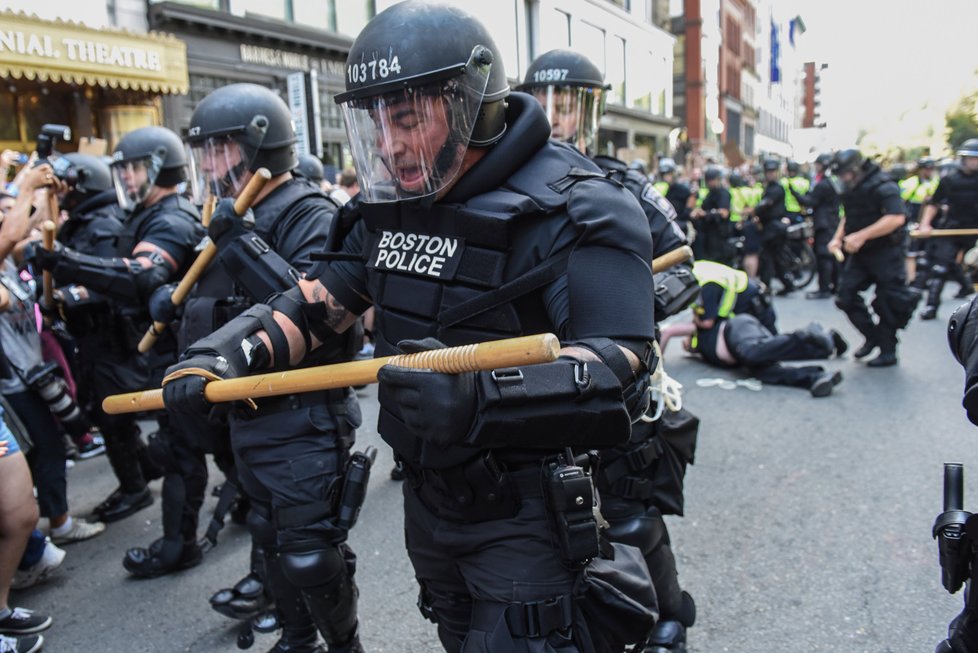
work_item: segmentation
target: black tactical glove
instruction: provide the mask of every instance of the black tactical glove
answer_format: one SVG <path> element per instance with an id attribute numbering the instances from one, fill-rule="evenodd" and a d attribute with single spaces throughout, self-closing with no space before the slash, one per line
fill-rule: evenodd
<path id="1" fill-rule="evenodd" d="M 22 258 L 25 264 L 29 264 L 35 271 L 48 270 L 53 270 L 61 259 L 64 252 L 64 249 L 60 243 L 55 241 L 53 249 L 49 251 L 43 245 L 41 241 L 35 240 L 26 244 L 22 252 Z"/>
<path id="2" fill-rule="evenodd" d="M 163 393 L 164 403 L 168 411 L 202 417 L 208 417 L 214 407 L 204 396 L 204 388 L 209 381 L 236 377 L 244 374 L 248 370 L 238 370 L 224 357 L 212 351 L 190 349 L 187 353 L 188 357 L 167 369 L 163 382 Z"/>
<path id="3" fill-rule="evenodd" d="M 463 441 L 470 430 L 474 421 L 477 407 L 475 384 L 475 373 L 445 374 L 423 369 L 413 369 L 388 364 L 380 368 L 378 375 L 379 384 L 378 397 L 381 408 L 405 425 L 418 438 L 442 446 L 452 445 Z M 446 348 L 444 344 L 432 337 L 421 340 L 403 340 L 397 344 L 402 353 L 412 353 L 434 349 Z"/>
<path id="4" fill-rule="evenodd" d="M 175 306 L 172 301 L 171 297 L 178 284 L 172 283 L 161 286 L 154 291 L 149 300 L 148 308 L 151 318 L 154 322 L 158 322 L 168 324 L 177 320 L 181 317 L 183 310 L 182 304 L 179 306 Z"/>
<path id="5" fill-rule="evenodd" d="M 226 198 L 219 201 L 212 215 L 210 224 L 208 228 L 208 234 L 213 243 L 220 249 L 232 240 L 251 231 L 254 225 L 255 219 L 250 207 L 243 216 L 238 216 L 234 209 L 234 199 Z"/>

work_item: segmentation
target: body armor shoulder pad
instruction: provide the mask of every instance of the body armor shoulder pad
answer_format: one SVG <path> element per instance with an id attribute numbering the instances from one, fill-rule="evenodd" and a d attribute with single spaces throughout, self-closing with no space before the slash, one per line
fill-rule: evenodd
<path id="1" fill-rule="evenodd" d="M 556 211 L 566 205 L 570 189 L 581 180 L 592 178 L 606 178 L 600 168 L 589 159 L 571 147 L 549 141 L 502 185 L 503 190 L 507 190 L 532 199 L 539 208 L 546 212 Z M 465 204 L 473 209 L 478 206 L 477 197 Z M 484 194 L 492 195 L 497 191 Z"/>
<path id="2" fill-rule="evenodd" d="M 277 225 L 295 205 L 313 198 L 321 200 L 330 207 L 336 207 L 336 202 L 327 196 L 319 189 L 305 183 L 297 182 L 283 184 L 255 208 L 255 230 L 274 250 L 277 246 L 276 239 Z"/>

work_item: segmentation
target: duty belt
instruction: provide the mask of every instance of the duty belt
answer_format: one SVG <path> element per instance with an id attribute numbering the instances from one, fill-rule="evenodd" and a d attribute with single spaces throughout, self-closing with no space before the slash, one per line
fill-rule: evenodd
<path id="1" fill-rule="evenodd" d="M 438 470 L 417 468 L 405 463 L 405 468 L 415 492 L 421 502 L 441 519 L 463 523 L 477 523 L 512 517 L 518 512 L 521 498 L 540 498 L 544 496 L 542 484 L 542 461 L 532 466 L 515 471 L 509 471 L 500 467 L 492 452 L 487 452 L 480 456 L 457 466 Z"/>

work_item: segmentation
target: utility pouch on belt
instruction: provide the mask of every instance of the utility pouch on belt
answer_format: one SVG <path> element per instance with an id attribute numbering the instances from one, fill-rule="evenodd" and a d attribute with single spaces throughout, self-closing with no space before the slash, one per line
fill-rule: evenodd
<path id="1" fill-rule="evenodd" d="M 337 508 L 335 525 L 340 529 L 349 530 L 355 525 L 365 498 L 371 468 L 377 454 L 376 447 L 369 446 L 362 452 L 356 452 L 351 455 L 347 465 Z"/>
<path id="2" fill-rule="evenodd" d="M 595 494 L 591 476 L 581 467 L 576 465 L 569 456 L 560 455 L 556 462 L 544 466 L 544 483 L 547 505 L 552 519 L 553 533 L 559 551 L 562 564 L 570 568 L 580 568 L 600 553 L 598 522 L 594 512 Z"/>
<path id="3" fill-rule="evenodd" d="M 652 275 L 655 289 L 655 316 L 657 320 L 672 316 L 684 310 L 696 299 L 700 292 L 700 287 L 696 278 L 690 269 L 685 267 L 679 267 Z"/>

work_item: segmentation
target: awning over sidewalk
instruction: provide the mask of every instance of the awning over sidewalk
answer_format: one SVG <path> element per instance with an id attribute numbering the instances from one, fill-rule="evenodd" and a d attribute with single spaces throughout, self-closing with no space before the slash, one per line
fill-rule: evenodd
<path id="1" fill-rule="evenodd" d="M 94 29 L 74 22 L 42 20 L 34 16 L 7 11 L 0 13 L 0 76 L 145 91 L 163 94 L 184 94 L 188 92 L 189 84 L 185 43 L 172 36 L 153 32 L 143 35 L 120 30 Z"/>

